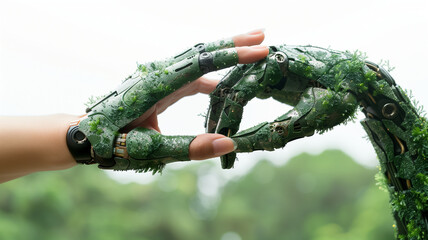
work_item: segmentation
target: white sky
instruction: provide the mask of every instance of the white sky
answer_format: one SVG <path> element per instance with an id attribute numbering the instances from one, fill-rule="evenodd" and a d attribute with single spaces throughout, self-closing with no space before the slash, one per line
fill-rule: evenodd
<path id="1" fill-rule="evenodd" d="M 360 50 L 366 52 L 370 60 L 378 62 L 382 59 L 389 60 L 392 66 L 396 67 L 392 74 L 398 84 L 407 89 L 411 89 L 416 99 L 423 105 L 428 104 L 428 78 L 426 74 L 428 53 L 428 5 L 426 1 L 381 1 L 367 0 L 353 1 L 209 1 L 17 1 L 1 0 L 0 5 L 0 115 L 40 115 L 58 113 L 83 114 L 85 108 L 84 104 L 91 95 L 101 95 L 116 87 L 123 79 L 135 70 L 137 61 L 141 63 L 168 57 L 196 43 L 211 41 L 260 28 L 266 28 L 266 45 L 285 44 L 309 44 L 341 50 Z M 329 148 L 342 149 L 363 165 L 374 166 L 377 160 L 370 143 L 363 139 L 365 133 L 357 121 L 346 126 L 341 126 L 321 136 L 315 136 L 289 143 L 283 150 L 238 155 L 240 160 L 233 169 L 222 173 L 232 176 L 243 173 L 262 157 L 268 158 L 277 164 L 281 164 L 291 157 L 301 152 L 318 153 Z M 181 101 L 159 117 L 160 125 L 164 134 L 198 134 L 204 132 L 204 118 L 197 115 L 205 113 L 209 100 L 207 96 L 198 95 Z M 253 100 L 245 109 L 242 129 L 263 121 L 269 121 L 286 112 L 289 108 L 273 101 Z M 116 178 L 134 176 L 137 181 L 143 182 L 149 177 L 127 173 L 114 174 Z"/>

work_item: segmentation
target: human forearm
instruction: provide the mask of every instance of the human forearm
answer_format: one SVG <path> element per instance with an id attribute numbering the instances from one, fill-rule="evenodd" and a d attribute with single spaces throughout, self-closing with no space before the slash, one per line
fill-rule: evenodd
<path id="1" fill-rule="evenodd" d="M 65 169 L 74 166 L 76 163 L 68 150 L 65 139 L 66 134 L 69 122 L 77 118 L 76 116 L 68 115 L 49 115 L 51 116 L 25 117 L 0 117 L 0 182 L 4 182 L 28 174 L 39 171 L 56 170 Z"/>

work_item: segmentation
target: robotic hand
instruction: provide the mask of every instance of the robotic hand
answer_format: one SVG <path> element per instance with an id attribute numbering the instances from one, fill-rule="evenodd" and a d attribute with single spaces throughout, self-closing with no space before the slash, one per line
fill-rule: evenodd
<path id="1" fill-rule="evenodd" d="M 97 163 L 103 169 L 148 171 L 159 172 L 166 163 L 189 160 L 189 145 L 196 136 L 164 136 L 154 129 L 158 129 L 156 114 L 160 112 L 183 96 L 194 94 L 200 91 L 208 93 L 206 89 L 197 89 L 200 84 L 204 79 L 200 78 L 205 73 L 233 66 L 239 63 L 249 63 L 264 58 L 268 52 L 268 48 L 259 46 L 245 47 L 261 43 L 264 37 L 263 31 L 257 31 L 250 33 L 236 36 L 230 39 L 206 44 L 198 44 L 180 54 L 166 60 L 139 65 L 137 71 L 123 82 L 120 86 L 87 109 L 87 114 L 71 123 L 67 135 L 67 144 L 70 151 L 78 163 L 87 164 Z M 151 120 L 155 122 L 153 129 L 140 127 L 143 122 Z M 195 84 L 199 81 L 199 85 Z"/>
<path id="2" fill-rule="evenodd" d="M 379 158 L 382 173 L 385 177 L 390 196 L 393 213 L 397 223 L 398 235 L 400 239 L 426 239 L 428 235 L 428 166 L 426 158 L 428 150 L 428 123 L 420 115 L 406 94 L 395 82 L 386 70 L 373 63 L 367 61 L 358 53 L 342 52 L 310 46 L 270 46 L 270 54 L 265 59 L 253 64 L 237 65 L 227 74 L 212 93 L 209 112 L 206 118 L 206 131 L 210 133 L 220 133 L 230 137 L 237 143 L 236 151 L 221 157 L 222 168 L 233 168 L 237 152 L 251 152 L 257 150 L 272 150 L 283 147 L 290 141 L 312 135 L 317 131 L 321 133 L 352 118 L 359 104 L 366 118 L 361 122 Z M 244 105 L 254 97 L 263 98 L 271 97 L 283 103 L 294 106 L 293 109 L 271 122 L 265 122 L 246 130 L 238 132 Z"/>
<path id="3" fill-rule="evenodd" d="M 360 59 L 352 54 L 339 52 L 310 46 L 282 46 L 270 46 L 270 53 L 267 58 L 256 63 L 245 65 L 238 65 L 227 74 L 211 94 L 210 108 L 206 120 L 206 131 L 210 133 L 220 133 L 233 138 L 239 144 L 235 152 L 250 152 L 256 150 L 271 150 L 284 147 L 287 142 L 300 138 L 313 135 L 316 130 L 321 131 L 326 130 L 344 121 L 354 113 L 358 105 L 358 99 L 363 95 L 361 89 L 366 83 L 365 73 L 372 78 L 371 72 Z M 238 133 L 244 105 L 255 97 L 264 99 L 270 97 L 283 103 L 296 107 L 270 123 L 262 123 L 250 129 Z M 231 153 L 221 157 L 222 167 L 227 169 L 233 167 L 237 153 Z"/>

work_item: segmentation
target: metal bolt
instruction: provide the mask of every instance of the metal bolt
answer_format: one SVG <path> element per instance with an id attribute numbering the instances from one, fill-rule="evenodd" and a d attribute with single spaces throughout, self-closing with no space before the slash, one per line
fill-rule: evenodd
<path id="1" fill-rule="evenodd" d="M 205 52 L 201 54 L 200 57 L 201 58 L 209 58 L 210 56 L 210 54 L 206 52 Z"/>
<path id="2" fill-rule="evenodd" d="M 199 52 L 203 51 L 204 49 L 205 51 L 205 48 L 203 44 L 196 46 L 196 50 Z"/>
<path id="3" fill-rule="evenodd" d="M 79 130 L 75 131 L 77 132 L 74 132 L 73 136 L 73 140 L 78 144 L 83 144 L 86 140 L 87 139 L 85 134 Z"/>
<path id="4" fill-rule="evenodd" d="M 278 52 L 275 54 L 275 58 L 278 63 L 282 63 L 284 62 L 286 58 L 284 54 L 280 52 Z"/>
<path id="5" fill-rule="evenodd" d="M 275 131 L 279 134 L 283 134 L 284 132 L 284 128 L 281 126 L 276 126 Z"/>
<path id="6" fill-rule="evenodd" d="M 398 113 L 398 111 L 397 106 L 393 103 L 386 103 L 382 108 L 382 114 L 385 118 L 390 119 L 392 119 L 396 117 Z"/>

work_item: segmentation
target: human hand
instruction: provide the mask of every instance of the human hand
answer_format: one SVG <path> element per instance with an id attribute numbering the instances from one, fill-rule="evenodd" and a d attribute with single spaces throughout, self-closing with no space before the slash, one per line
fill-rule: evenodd
<path id="1" fill-rule="evenodd" d="M 229 67 L 239 63 L 251 63 L 266 57 L 269 51 L 267 47 L 256 46 L 245 47 L 261 43 L 265 37 L 262 31 L 255 31 L 251 33 L 236 36 L 231 39 L 207 44 L 199 44 L 179 55 L 161 62 L 155 62 L 139 66 L 136 76 L 124 82 L 120 87 L 90 109 L 86 117 L 77 122 L 80 131 L 84 133 L 91 144 L 97 159 L 102 159 L 99 167 L 121 170 L 132 169 L 155 170 L 159 167 L 153 167 L 152 162 L 156 165 L 178 160 L 195 159 L 204 159 L 221 155 L 234 150 L 234 143 L 230 139 L 218 134 L 203 134 L 196 137 L 190 136 L 183 136 L 167 137 L 159 134 L 160 129 L 157 122 L 157 115 L 179 99 L 199 92 L 208 93 L 215 88 L 217 81 L 201 77 L 204 73 Z M 118 145 L 118 139 L 128 144 L 125 148 Z M 117 135 L 129 132 L 129 135 Z M 147 161 L 154 158 L 156 161 Z M 116 142 L 116 148 L 112 147 Z M 141 144 L 150 144 L 145 146 Z"/>
<path id="2" fill-rule="evenodd" d="M 163 111 L 183 97 L 190 96 L 198 93 L 209 94 L 215 89 L 219 81 L 218 79 L 210 79 L 205 77 L 201 77 L 190 83 L 185 85 L 179 89 L 158 102 L 142 115 L 142 116 L 131 123 L 124 129 L 127 132 L 137 127 L 142 127 L 155 130 L 161 132 L 160 128 L 158 124 L 157 115 L 163 112 Z M 234 150 L 235 146 L 232 140 L 220 134 L 201 134 L 196 137 L 189 146 L 189 158 L 193 160 L 200 160 L 219 156 Z M 245 46 L 259 45 L 264 39 L 264 34 L 262 30 L 257 30 L 246 34 L 238 35 L 232 38 L 237 50 L 239 59 L 239 63 L 251 63 L 266 57 L 268 53 L 268 48 L 263 46 L 247 47 Z"/>

